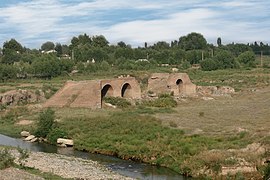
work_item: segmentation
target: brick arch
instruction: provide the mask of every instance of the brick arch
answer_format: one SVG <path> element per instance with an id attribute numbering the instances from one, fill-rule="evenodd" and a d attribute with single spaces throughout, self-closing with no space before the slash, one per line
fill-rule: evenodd
<path id="1" fill-rule="evenodd" d="M 121 90 L 121 97 L 126 98 L 132 98 L 133 97 L 132 90 L 132 85 L 131 87 L 130 83 L 126 82 L 122 85 Z"/>
<path id="2" fill-rule="evenodd" d="M 101 92 L 101 99 L 103 99 L 105 97 L 110 96 L 114 96 L 114 90 L 111 84 L 106 84 L 102 87 Z"/>
<path id="3" fill-rule="evenodd" d="M 176 84 L 178 88 L 180 95 L 182 93 L 183 89 L 183 87 L 184 83 L 182 79 L 178 78 L 176 81 Z"/>

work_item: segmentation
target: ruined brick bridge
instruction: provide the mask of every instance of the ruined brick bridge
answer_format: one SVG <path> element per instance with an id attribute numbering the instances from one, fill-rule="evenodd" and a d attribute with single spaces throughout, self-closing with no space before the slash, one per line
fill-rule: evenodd
<path id="1" fill-rule="evenodd" d="M 100 80 L 78 81 L 67 81 L 63 87 L 54 95 L 47 101 L 45 102 L 44 107 L 84 107 L 96 109 L 97 108 L 102 108 L 102 99 L 107 96 L 116 97 L 120 97 L 134 99 L 141 99 L 141 90 L 139 84 L 134 77 L 128 77 L 126 78 L 119 78 L 107 80 Z"/>
<path id="2" fill-rule="evenodd" d="M 100 80 L 76 81 L 67 81 L 63 87 L 59 90 L 48 100 L 44 103 L 43 107 L 82 107 L 95 109 L 102 108 L 102 102 L 103 98 L 107 96 L 116 97 L 121 97 L 131 99 L 141 99 L 141 90 L 140 85 L 137 80 L 133 77 L 123 77 L 119 78 Z M 147 91 L 151 91 L 157 94 L 164 93 L 171 93 L 176 96 L 185 95 L 190 95 L 196 93 L 196 85 L 193 84 L 186 73 L 177 73 L 173 74 L 165 73 L 154 73 L 148 80 L 148 86 Z"/>

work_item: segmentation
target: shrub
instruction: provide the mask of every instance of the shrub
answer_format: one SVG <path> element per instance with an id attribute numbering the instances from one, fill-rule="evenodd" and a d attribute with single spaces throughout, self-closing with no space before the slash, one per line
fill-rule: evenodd
<path id="1" fill-rule="evenodd" d="M 125 99 L 124 98 L 116 97 L 104 97 L 104 101 L 107 103 L 109 103 L 116 106 L 121 108 L 125 108 L 131 106 L 131 103 Z"/>
<path id="2" fill-rule="evenodd" d="M 219 66 L 218 62 L 213 59 L 209 59 L 211 58 L 207 59 L 203 61 L 202 60 L 200 64 L 202 69 L 202 70 L 207 71 L 217 70 Z"/>
<path id="3" fill-rule="evenodd" d="M 269 180 L 270 178 L 270 163 L 267 163 L 269 164 L 265 167 L 264 172 L 264 178 L 265 180 Z"/>
<path id="4" fill-rule="evenodd" d="M 43 84 L 42 91 L 44 92 L 46 100 L 47 99 L 49 99 L 52 95 L 56 94 L 55 93 L 58 89 L 52 86 L 54 85 L 51 84 Z"/>
<path id="5" fill-rule="evenodd" d="M 14 165 L 14 161 L 15 159 L 8 150 L 9 149 L 5 148 L 1 150 L 0 151 L 0 169 L 4 169 L 10 167 Z"/>
<path id="6" fill-rule="evenodd" d="M 256 66 L 255 61 L 255 54 L 251 51 L 248 51 L 244 52 L 237 57 L 237 59 L 239 62 L 244 64 L 249 67 L 254 67 Z"/>
<path id="7" fill-rule="evenodd" d="M 148 101 L 144 101 L 143 100 L 142 105 L 153 107 L 159 107 L 164 108 L 175 107 L 177 106 L 177 102 L 174 99 L 174 98 L 169 95 L 160 95 L 158 99 Z"/>
<path id="8" fill-rule="evenodd" d="M 183 70 L 184 69 L 188 69 L 192 66 L 191 65 L 188 61 L 184 61 L 181 66 Z"/>
<path id="9" fill-rule="evenodd" d="M 67 132 L 64 130 L 60 128 L 55 128 L 51 130 L 47 136 L 48 141 L 52 144 L 56 144 L 57 143 L 57 139 L 60 138 L 66 138 L 67 136 Z"/>
<path id="10" fill-rule="evenodd" d="M 51 109 L 49 108 L 44 111 L 40 113 L 38 120 L 37 131 L 36 129 L 35 135 L 41 137 L 46 137 L 52 128 L 52 127 L 54 123 L 55 116 L 54 114 L 55 112 Z"/>
<path id="11" fill-rule="evenodd" d="M 17 149 L 20 155 L 18 161 L 20 165 L 20 166 L 24 166 L 25 164 L 26 159 L 29 157 L 29 151 L 27 150 L 21 149 L 19 146 Z"/>

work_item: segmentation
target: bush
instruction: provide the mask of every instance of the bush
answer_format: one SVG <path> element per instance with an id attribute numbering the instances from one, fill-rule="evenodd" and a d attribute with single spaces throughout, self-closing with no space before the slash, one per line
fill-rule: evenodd
<path id="1" fill-rule="evenodd" d="M 142 104 L 146 106 L 154 107 L 167 108 L 171 107 L 175 107 L 177 106 L 177 102 L 174 99 L 174 98 L 169 95 L 160 95 L 158 99 L 148 101 L 144 101 Z"/>
<path id="2" fill-rule="evenodd" d="M 264 180 L 269 180 L 270 178 L 270 163 L 267 163 L 269 164 L 265 167 L 264 172 Z"/>
<path id="3" fill-rule="evenodd" d="M 38 121 L 37 129 L 35 133 L 36 136 L 43 137 L 45 138 L 49 133 L 51 130 L 54 123 L 55 115 L 54 116 L 55 112 L 51 109 L 49 108 L 44 111 L 40 113 Z"/>
<path id="4" fill-rule="evenodd" d="M 47 99 L 48 99 L 56 93 L 58 89 L 52 86 L 54 85 L 51 84 L 43 84 L 42 91 L 44 92 L 46 100 Z"/>
<path id="5" fill-rule="evenodd" d="M 131 103 L 125 99 L 124 98 L 116 97 L 104 97 L 104 101 L 107 103 L 109 103 L 116 106 L 121 108 L 125 108 L 131 106 Z"/>
<path id="6" fill-rule="evenodd" d="M 24 166 L 27 158 L 29 157 L 29 151 L 27 150 L 21 149 L 19 146 L 17 149 L 20 155 L 18 161 L 20 165 L 20 166 Z"/>
<path id="7" fill-rule="evenodd" d="M 57 143 L 57 139 L 60 138 L 67 138 L 67 132 L 64 130 L 60 128 L 55 128 L 51 130 L 47 136 L 48 141 L 52 144 L 56 144 Z"/>
<path id="8" fill-rule="evenodd" d="M 14 161 L 15 159 L 8 150 L 7 148 L 0 150 L 0 170 L 3 169 L 10 167 L 14 165 Z"/>
<path id="9" fill-rule="evenodd" d="M 237 59 L 238 61 L 246 66 L 250 67 L 254 67 L 256 66 L 255 61 L 255 54 L 251 51 L 247 51 L 243 53 L 238 56 Z"/>
<path id="10" fill-rule="evenodd" d="M 219 66 L 218 62 L 213 59 L 209 59 L 211 58 L 207 59 L 203 61 L 201 61 L 200 65 L 202 69 L 202 70 L 207 71 L 217 70 Z"/>

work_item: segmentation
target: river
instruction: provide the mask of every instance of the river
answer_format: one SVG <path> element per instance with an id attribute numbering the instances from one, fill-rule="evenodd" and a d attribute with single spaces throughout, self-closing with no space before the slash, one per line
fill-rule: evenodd
<path id="1" fill-rule="evenodd" d="M 110 169 L 122 175 L 130 177 L 137 179 L 150 180 L 189 180 L 192 178 L 187 178 L 182 176 L 175 172 L 167 168 L 162 167 L 152 166 L 148 164 L 119 159 L 115 157 L 89 153 L 85 152 L 78 151 L 71 148 L 61 148 L 47 144 L 41 143 L 34 143 L 26 142 L 21 139 L 17 139 L 6 136 L 0 134 L 0 145 L 18 147 L 32 151 L 39 152 L 56 153 L 68 156 L 73 156 L 77 157 L 91 160 L 96 161 Z"/>

